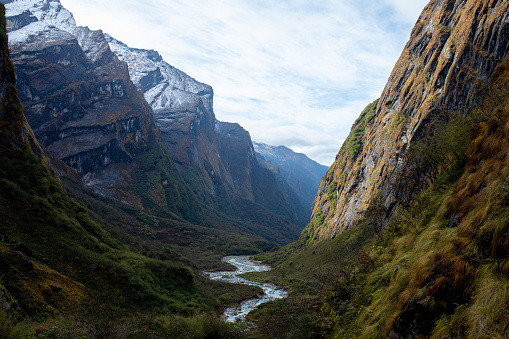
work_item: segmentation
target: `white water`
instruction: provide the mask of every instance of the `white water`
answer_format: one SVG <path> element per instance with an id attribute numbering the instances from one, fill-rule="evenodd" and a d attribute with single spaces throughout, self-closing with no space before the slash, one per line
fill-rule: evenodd
<path id="1" fill-rule="evenodd" d="M 204 272 L 210 279 L 220 281 L 257 286 L 261 287 L 263 290 L 263 294 L 259 294 L 257 298 L 246 300 L 236 307 L 229 308 L 225 309 L 223 316 L 227 322 L 242 322 L 249 312 L 253 310 L 263 303 L 270 301 L 287 297 L 288 293 L 287 291 L 271 283 L 260 283 L 246 280 L 246 279 L 237 276 L 237 275 L 250 272 L 262 272 L 270 270 L 271 266 L 257 264 L 251 261 L 249 256 L 230 256 L 222 258 L 222 261 L 234 265 L 238 269 L 234 271 Z"/>

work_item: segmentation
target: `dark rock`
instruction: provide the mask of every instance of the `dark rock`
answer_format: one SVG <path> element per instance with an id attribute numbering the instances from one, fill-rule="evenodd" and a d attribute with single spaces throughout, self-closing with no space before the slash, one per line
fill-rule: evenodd
<path id="1" fill-rule="evenodd" d="M 2 301 L 2 307 L 5 311 L 5 312 L 9 314 L 11 311 L 11 306 L 8 302 L 4 301 L 3 303 Z"/>
<path id="2" fill-rule="evenodd" d="M 456 227 L 459 223 L 460 219 L 460 215 L 456 213 L 452 215 L 451 214 L 450 220 L 448 226 L 450 228 Z"/>
<path id="3" fill-rule="evenodd" d="M 22 267 L 30 269 L 33 269 L 33 264 L 29 258 L 23 253 L 18 251 L 17 253 L 19 254 L 19 263 Z"/>
<path id="4" fill-rule="evenodd" d="M 411 298 L 407 303 L 403 311 L 396 320 L 390 333 L 389 338 L 393 339 L 400 338 L 424 338 L 428 336 L 433 328 L 439 314 L 439 313 L 433 311 Z"/>
<path id="5" fill-rule="evenodd" d="M 21 252 L 27 256 L 32 257 L 33 255 L 33 251 L 26 245 L 20 242 L 16 242 L 15 245 L 16 245 L 14 249 L 16 251 L 17 251 Z"/>
<path id="6" fill-rule="evenodd" d="M 62 291 L 62 288 L 57 286 L 51 285 L 49 287 L 43 290 L 43 293 L 48 296 L 52 296 L 52 295 L 61 291 Z"/>
<path id="7" fill-rule="evenodd" d="M 39 21 L 38 20 L 30 11 L 24 11 L 24 12 L 18 15 L 6 18 L 7 20 L 7 32 L 8 32 L 19 29 L 28 25 L 33 22 Z"/>

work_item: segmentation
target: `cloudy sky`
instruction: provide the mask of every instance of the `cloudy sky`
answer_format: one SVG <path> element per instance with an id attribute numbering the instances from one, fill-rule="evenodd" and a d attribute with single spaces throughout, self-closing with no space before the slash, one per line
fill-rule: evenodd
<path id="1" fill-rule="evenodd" d="M 284 145 L 325 165 L 330 165 L 355 120 L 366 105 L 379 97 L 420 13 L 429 0 L 206 0 L 61 0 L 62 5 L 73 13 L 78 25 L 102 30 L 132 47 L 158 50 L 167 62 L 201 82 L 211 85 L 215 91 L 214 111 L 220 121 L 237 122 L 250 132 L 253 140 L 275 146 Z"/>

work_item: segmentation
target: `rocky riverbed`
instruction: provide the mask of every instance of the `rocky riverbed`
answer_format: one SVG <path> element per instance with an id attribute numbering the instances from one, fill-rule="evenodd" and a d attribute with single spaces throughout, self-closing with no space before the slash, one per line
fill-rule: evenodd
<path id="1" fill-rule="evenodd" d="M 263 289 L 263 294 L 261 294 L 256 298 L 243 301 L 242 303 L 235 307 L 225 309 L 223 316 L 227 322 L 242 322 L 246 318 L 247 314 L 263 303 L 270 301 L 287 297 L 288 293 L 286 290 L 271 283 L 262 283 L 250 281 L 238 276 L 239 274 L 251 272 L 262 272 L 270 270 L 270 266 L 258 264 L 250 260 L 250 256 L 230 256 L 222 258 L 222 261 L 237 267 L 236 271 L 203 272 L 212 280 L 222 281 L 239 284 L 258 286 Z"/>

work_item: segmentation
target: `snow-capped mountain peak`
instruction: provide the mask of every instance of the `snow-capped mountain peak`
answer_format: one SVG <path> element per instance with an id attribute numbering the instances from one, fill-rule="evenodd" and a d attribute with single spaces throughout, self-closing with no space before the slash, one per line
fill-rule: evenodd
<path id="1" fill-rule="evenodd" d="M 196 101 L 195 95 L 202 97 L 209 110 L 212 110 L 212 100 L 213 92 L 210 86 L 199 82 L 178 69 L 165 62 L 159 53 L 153 50 L 147 50 L 128 47 L 127 45 L 106 34 L 106 37 L 111 49 L 120 59 L 128 64 L 130 73 L 131 80 L 144 94 L 146 100 L 155 111 L 162 109 L 173 111 L 177 109 L 186 103 Z"/>
<path id="2" fill-rule="evenodd" d="M 27 16 L 28 12 L 40 22 L 44 23 L 45 25 L 52 26 L 72 34 L 76 28 L 76 23 L 71 12 L 70 12 L 62 6 L 59 0 L 18 0 L 7 3 L 5 6 L 9 17 L 16 17 Z M 27 33 L 31 31 L 27 29 Z M 22 27 L 15 27 L 18 29 Z"/>
<path id="3" fill-rule="evenodd" d="M 15 0 L 6 2 L 7 27 L 9 34 L 9 44 L 12 46 L 17 45 L 22 49 L 33 42 L 40 45 L 41 48 L 46 47 L 63 39 L 76 39 L 80 46 L 87 56 L 92 62 L 96 62 L 104 55 L 108 55 L 109 51 L 109 46 L 103 35 L 102 31 L 93 31 L 86 27 L 77 27 L 72 13 L 63 7 L 59 0 Z"/>

